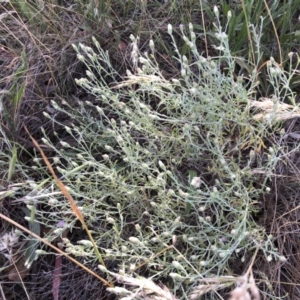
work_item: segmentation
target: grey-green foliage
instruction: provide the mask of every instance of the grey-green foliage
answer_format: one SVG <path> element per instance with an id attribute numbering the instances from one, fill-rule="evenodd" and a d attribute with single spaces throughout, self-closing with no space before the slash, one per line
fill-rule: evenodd
<path id="1" fill-rule="evenodd" d="M 44 142 L 57 152 L 54 161 L 62 179 L 80 207 L 105 259 L 113 259 L 120 270 L 129 274 L 145 262 L 151 275 L 156 279 L 171 275 L 174 281 L 173 291 L 184 299 L 199 279 L 210 275 L 230 275 L 230 261 L 243 258 L 258 249 L 264 252 L 267 259 L 280 259 L 270 238 L 253 220 L 252 216 L 260 195 L 269 191 L 267 176 L 262 177 L 259 185 L 254 185 L 258 178 L 251 169 L 254 163 L 260 170 L 261 174 L 266 174 L 273 169 L 277 162 L 276 149 L 270 149 L 268 157 L 264 163 L 257 161 L 255 152 L 262 148 L 265 124 L 251 121 L 250 103 L 256 88 L 255 74 L 249 80 L 247 89 L 243 78 L 234 77 L 234 61 L 229 50 L 227 35 L 218 28 L 216 36 L 220 43 L 217 48 L 221 53 L 219 57 L 205 58 L 199 54 L 195 46 L 195 35 L 191 24 L 188 37 L 182 28 L 183 38 L 194 54 L 191 61 L 179 54 L 170 24 L 168 30 L 173 42 L 181 74 L 177 79 L 165 80 L 155 59 L 155 46 L 152 40 L 149 45 L 150 53 L 139 53 L 138 38 L 131 36 L 133 70 L 127 72 L 127 77 L 121 79 L 110 63 L 108 55 L 94 38 L 95 51 L 83 45 L 74 46 L 80 60 L 87 66 L 87 78 L 79 78 L 76 82 L 95 97 L 93 103 L 80 101 L 73 105 L 66 102 L 60 104 L 53 102 L 53 107 L 74 121 L 72 126 L 64 127 L 68 135 L 78 142 L 75 148 L 62 140 L 61 147 L 53 146 L 45 134 Z M 49 205 L 51 214 L 36 210 L 37 219 L 46 224 L 65 220 L 66 226 L 73 227 L 75 222 L 66 201 L 47 186 L 39 192 L 45 196 L 38 201 Z M 96 261 L 85 246 L 72 245 L 68 242 L 68 252 Z M 47 115 L 56 123 L 55 117 Z"/>

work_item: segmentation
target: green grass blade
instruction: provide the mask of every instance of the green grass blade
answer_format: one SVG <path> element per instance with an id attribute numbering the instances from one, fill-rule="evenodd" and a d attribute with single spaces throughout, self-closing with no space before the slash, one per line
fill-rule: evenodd
<path id="1" fill-rule="evenodd" d="M 14 173 L 17 159 L 17 150 L 15 144 L 12 149 L 12 156 L 10 160 L 9 168 L 8 173 L 8 181 L 11 181 L 12 177 Z"/>

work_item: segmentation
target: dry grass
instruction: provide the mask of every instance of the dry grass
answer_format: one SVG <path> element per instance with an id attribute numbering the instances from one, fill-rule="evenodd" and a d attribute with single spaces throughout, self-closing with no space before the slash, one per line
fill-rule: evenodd
<path id="1" fill-rule="evenodd" d="M 49 104 L 49 100 L 75 91 L 73 82 L 78 64 L 76 57 L 71 50 L 71 43 L 87 38 L 87 34 L 78 29 L 81 22 L 80 16 L 76 16 L 65 11 L 60 12 L 63 23 L 59 23 L 57 19 L 47 20 L 45 32 L 39 32 L 39 28 L 25 21 L 20 14 L 8 5 L 1 4 L 0 8 L 2 15 L 0 26 L 5 41 L 2 46 L 1 69 L 3 70 L 1 84 L 2 90 L 11 93 L 21 91 L 20 95 L 21 99 L 16 104 L 11 101 L 11 95 L 3 95 L 3 108 L 5 113 L 2 122 L 2 126 L 10 140 L 19 143 L 31 145 L 21 125 L 25 123 L 32 133 L 36 134 L 40 125 L 51 126 L 45 119 L 42 113 L 45 110 L 50 110 Z M 25 83 L 24 89 L 20 91 L 22 83 Z M 20 72 L 22 65 L 24 66 Z"/>
<path id="2" fill-rule="evenodd" d="M 274 290 L 283 295 L 288 294 L 290 299 L 297 300 L 300 296 L 300 277 L 298 265 L 300 249 L 297 237 L 300 231 L 299 222 L 299 206 L 298 202 L 299 194 L 298 184 L 300 179 L 299 176 L 300 165 L 298 145 L 298 133 L 300 129 L 298 119 L 293 119 L 286 123 L 284 127 L 284 132 L 281 137 L 275 137 L 274 142 L 281 150 L 280 152 L 281 162 L 278 166 L 276 172 L 277 176 L 273 176 L 273 185 L 272 190 L 274 191 L 270 196 L 266 198 L 264 203 L 265 209 L 265 213 L 261 218 L 261 222 L 274 237 L 274 241 L 276 244 L 280 253 L 288 259 L 284 264 L 278 262 L 272 262 L 268 265 L 264 265 L 261 271 L 268 275 L 269 280 L 273 285 Z M 256 265 L 259 265 L 259 260 Z"/>

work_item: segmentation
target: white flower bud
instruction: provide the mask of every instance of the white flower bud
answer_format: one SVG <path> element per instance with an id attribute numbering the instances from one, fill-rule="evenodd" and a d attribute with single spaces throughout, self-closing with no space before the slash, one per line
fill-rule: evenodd
<path id="1" fill-rule="evenodd" d="M 179 195 L 184 198 L 187 198 L 189 195 L 190 194 L 183 192 L 180 188 L 179 193 Z"/>
<path id="2" fill-rule="evenodd" d="M 77 57 L 79 61 L 84 62 L 84 56 L 80 54 L 77 54 Z"/>
<path id="3" fill-rule="evenodd" d="M 88 247 L 93 247 L 93 243 L 89 240 L 80 240 L 76 242 L 79 244 L 81 244 Z"/>
<path id="4" fill-rule="evenodd" d="M 173 261 L 172 264 L 175 268 L 181 270 L 185 271 L 185 270 L 181 264 L 177 261 Z"/>
<path id="5" fill-rule="evenodd" d="M 207 63 L 207 59 L 205 57 L 201 56 L 199 58 L 199 62 L 203 64 L 206 63 Z"/>
<path id="6" fill-rule="evenodd" d="M 95 77 L 94 74 L 87 70 L 86 73 L 86 75 L 92 79 Z"/>
<path id="7" fill-rule="evenodd" d="M 267 257 L 267 261 L 270 262 L 272 261 L 272 256 L 270 255 L 268 256 Z"/>
<path id="8" fill-rule="evenodd" d="M 113 149 L 111 146 L 107 145 L 105 145 L 105 149 L 110 151 L 114 150 Z"/>
<path id="9" fill-rule="evenodd" d="M 169 276 L 174 280 L 182 280 L 185 278 L 183 277 L 179 274 L 177 273 L 172 272 L 168 274 L 170 275 Z"/>
<path id="10" fill-rule="evenodd" d="M 232 17 L 232 12 L 229 10 L 227 13 L 228 22 Z"/>
<path id="11" fill-rule="evenodd" d="M 166 232 L 162 232 L 161 235 L 161 236 L 166 237 L 167 237 L 171 236 L 171 232 L 167 231 Z"/>
<path id="12" fill-rule="evenodd" d="M 167 192 L 167 195 L 172 196 L 176 195 L 175 194 L 175 191 L 173 189 L 169 189 Z"/>
<path id="13" fill-rule="evenodd" d="M 160 242 L 160 239 L 158 237 L 154 237 L 150 239 L 152 240 L 150 241 L 155 242 Z"/>
<path id="14" fill-rule="evenodd" d="M 102 158 L 106 161 L 109 160 L 109 155 L 105 154 L 103 156 L 102 154 Z"/>
<path id="15" fill-rule="evenodd" d="M 174 235 L 172 237 L 172 245 L 175 246 L 177 242 L 177 237 L 178 236 Z"/>
<path id="16" fill-rule="evenodd" d="M 143 57 L 139 57 L 139 62 L 142 64 L 149 65 L 149 64 L 148 60 Z"/>
<path id="17" fill-rule="evenodd" d="M 132 42 L 135 42 L 136 40 L 136 39 L 133 34 L 129 34 L 131 35 L 129 37 Z"/>
<path id="18" fill-rule="evenodd" d="M 279 261 L 284 262 L 288 261 L 287 260 L 286 257 L 282 256 L 279 256 Z"/>
<path id="19" fill-rule="evenodd" d="M 73 49 L 77 52 L 78 52 L 78 47 L 74 44 L 72 44 Z"/>
<path id="20" fill-rule="evenodd" d="M 100 48 L 100 44 L 99 43 L 93 35 L 92 40 L 93 42 L 97 48 Z"/>
<path id="21" fill-rule="evenodd" d="M 125 271 L 126 270 L 120 269 L 118 273 L 119 273 L 119 274 L 124 276 L 126 274 Z"/>
<path id="22" fill-rule="evenodd" d="M 158 162 L 158 163 L 161 169 L 165 171 L 166 170 L 166 166 L 164 164 L 160 159 Z"/>
<path id="23" fill-rule="evenodd" d="M 51 115 L 50 117 L 49 113 L 45 112 L 43 112 L 43 115 L 47 118 L 51 119 Z"/>
<path id="24" fill-rule="evenodd" d="M 107 271 L 106 267 L 102 265 L 98 265 L 98 268 L 103 272 L 107 272 Z"/>
<path id="25" fill-rule="evenodd" d="M 195 187 L 195 188 L 199 188 L 201 184 L 201 180 L 200 177 L 194 177 L 191 182 L 191 185 Z"/>
<path id="26" fill-rule="evenodd" d="M 106 220 L 107 222 L 111 224 L 115 224 L 115 220 L 111 217 L 108 217 Z"/>
<path id="27" fill-rule="evenodd" d="M 148 114 L 148 117 L 155 120 L 155 119 L 159 119 L 160 118 L 156 115 L 152 114 Z"/>
<path id="28" fill-rule="evenodd" d="M 213 10 L 215 15 L 216 15 L 217 18 L 219 18 L 219 11 L 217 6 L 214 6 Z"/>
<path id="29" fill-rule="evenodd" d="M 141 243 L 139 239 L 135 237 L 129 237 L 129 241 L 135 244 L 140 244 Z"/>
<path id="30" fill-rule="evenodd" d="M 71 147 L 67 142 L 61 141 L 60 140 L 60 144 L 64 147 L 69 148 Z"/>
<path id="31" fill-rule="evenodd" d="M 112 293 L 120 295 L 125 295 L 123 296 L 130 294 L 131 292 L 124 288 L 120 287 L 110 287 L 106 289 L 108 291 Z M 125 299 L 124 297 L 123 299 Z"/>
<path id="32" fill-rule="evenodd" d="M 212 245 L 211 248 L 211 250 L 215 252 L 217 249 L 218 248 L 214 245 Z"/>
<path id="33" fill-rule="evenodd" d="M 180 224 L 181 217 L 180 216 L 178 217 L 174 220 L 175 225 L 176 224 Z"/>
<path id="34" fill-rule="evenodd" d="M 51 198 L 48 200 L 48 204 L 52 206 L 52 205 L 56 205 L 58 202 L 58 200 L 53 198 Z"/>
<path id="35" fill-rule="evenodd" d="M 154 41 L 151 39 L 149 42 L 149 46 L 152 51 L 154 51 Z"/>
<path id="36" fill-rule="evenodd" d="M 41 249 L 37 249 L 36 251 L 35 249 L 35 253 L 39 255 L 43 255 L 48 254 L 47 252 Z"/>
<path id="37" fill-rule="evenodd" d="M 42 137 L 42 142 L 46 145 L 50 145 L 49 141 L 47 139 L 43 138 Z"/>

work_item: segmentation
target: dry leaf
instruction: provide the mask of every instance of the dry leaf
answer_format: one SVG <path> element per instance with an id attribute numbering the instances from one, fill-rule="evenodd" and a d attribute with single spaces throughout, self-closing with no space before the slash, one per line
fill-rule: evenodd
<path id="1" fill-rule="evenodd" d="M 21 256 L 14 255 L 16 256 L 13 256 L 10 262 L 12 264 L 12 268 L 9 272 L 8 275 L 8 279 L 15 282 L 18 282 L 26 278 L 29 274 L 29 268 L 28 270 L 25 266 L 25 262 L 26 260 L 24 256 L 19 257 Z"/>

